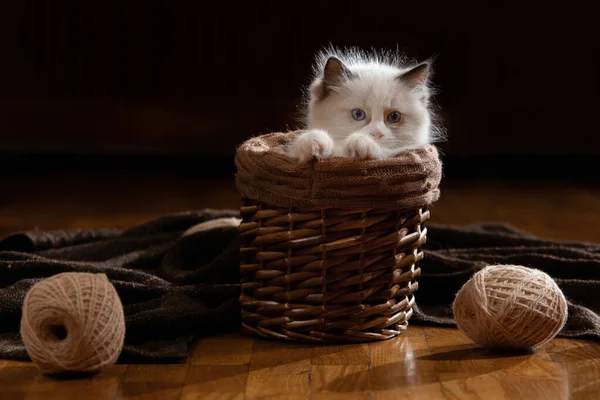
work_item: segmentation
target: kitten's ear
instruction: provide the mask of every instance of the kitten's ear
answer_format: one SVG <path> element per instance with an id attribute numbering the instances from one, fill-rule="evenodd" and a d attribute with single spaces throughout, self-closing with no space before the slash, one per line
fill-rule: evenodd
<path id="1" fill-rule="evenodd" d="M 325 87 L 338 86 L 346 79 L 352 76 L 350 71 L 343 63 L 343 62 L 336 57 L 330 56 L 325 65 L 323 72 L 323 84 Z"/>
<path id="2" fill-rule="evenodd" d="M 397 77 L 397 80 L 408 84 L 412 88 L 422 85 L 427 82 L 430 72 L 430 63 L 425 62 L 403 73 Z"/>

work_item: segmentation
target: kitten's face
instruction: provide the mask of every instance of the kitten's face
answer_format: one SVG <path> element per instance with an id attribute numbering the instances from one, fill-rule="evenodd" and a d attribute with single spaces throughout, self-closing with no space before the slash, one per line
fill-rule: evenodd
<path id="1" fill-rule="evenodd" d="M 369 135 L 384 147 L 390 149 L 418 146 L 429 143 L 431 120 L 427 105 L 429 94 L 426 85 L 427 76 L 429 68 L 427 64 L 423 64 L 407 71 L 386 65 L 369 63 L 347 66 L 335 58 L 330 58 L 326 64 L 321 78 L 316 80 L 311 87 L 311 96 L 307 124 L 309 129 L 322 129 L 327 131 L 336 142 L 357 131 Z"/>

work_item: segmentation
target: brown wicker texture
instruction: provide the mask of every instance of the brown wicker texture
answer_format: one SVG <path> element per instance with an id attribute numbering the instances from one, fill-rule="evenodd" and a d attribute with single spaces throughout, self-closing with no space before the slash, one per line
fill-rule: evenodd
<path id="1" fill-rule="evenodd" d="M 439 197 L 441 166 L 436 147 L 428 146 L 403 153 L 392 159 L 376 160 L 356 160 L 336 157 L 303 165 L 288 157 L 282 149 L 301 132 L 268 134 L 250 139 L 239 147 L 236 156 L 236 184 L 244 199 L 239 230 L 243 238 L 241 270 L 241 300 L 243 331 L 267 338 L 326 343 L 355 342 L 389 339 L 405 330 L 412 313 L 420 270 L 417 263 L 424 257 L 419 247 L 426 241 L 426 230 L 423 225 L 429 217 L 428 206 Z"/>
<path id="2" fill-rule="evenodd" d="M 297 209 L 272 207 L 247 199 L 240 212 L 243 219 L 239 229 L 243 238 L 241 273 L 242 277 L 242 292 L 241 299 L 243 326 L 245 332 L 268 338 L 314 342 L 354 342 L 389 339 L 406 330 L 415 300 L 413 294 L 418 287 L 416 280 L 420 273 L 417 263 L 424 255 L 418 248 L 426 241 L 426 230 L 422 224 L 430 217 L 427 209 L 405 212 L 386 209 Z"/>

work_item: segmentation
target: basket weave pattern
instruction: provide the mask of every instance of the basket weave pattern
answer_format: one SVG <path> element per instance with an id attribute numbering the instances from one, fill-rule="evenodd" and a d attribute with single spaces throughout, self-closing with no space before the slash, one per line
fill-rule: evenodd
<path id="1" fill-rule="evenodd" d="M 269 205 L 245 197 L 241 212 L 242 222 L 239 229 L 243 239 L 241 271 L 242 279 L 241 298 L 243 330 L 248 333 L 268 338 L 314 342 L 356 342 L 389 339 L 406 330 L 414 302 L 413 293 L 419 288 L 416 279 L 421 274 L 417 264 L 424 256 L 419 249 L 426 241 L 426 228 L 422 225 L 430 217 L 426 207 L 408 211 L 388 209 L 285 208 Z"/>
<path id="2" fill-rule="evenodd" d="M 242 218 L 239 229 L 243 242 L 241 249 L 241 293 L 242 327 L 245 332 L 267 338 L 326 343 L 357 342 L 390 339 L 405 330 L 412 312 L 419 273 L 418 262 L 424 257 L 420 249 L 426 239 L 425 221 L 429 218 L 428 207 L 440 197 L 439 185 L 441 178 L 441 164 L 436 146 L 428 145 L 401 153 L 390 159 L 362 160 L 334 157 L 309 163 L 301 163 L 287 156 L 285 147 L 303 131 L 272 133 L 248 139 L 236 151 L 236 185 L 244 200 L 240 213 Z"/>

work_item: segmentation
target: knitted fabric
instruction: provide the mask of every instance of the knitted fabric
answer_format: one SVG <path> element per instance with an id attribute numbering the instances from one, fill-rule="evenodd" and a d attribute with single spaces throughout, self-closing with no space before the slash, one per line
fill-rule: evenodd
<path id="1" fill-rule="evenodd" d="M 237 169 L 236 182 L 238 189 L 245 197 L 268 204 L 281 207 L 356 208 L 389 208 L 407 210 L 426 206 L 438 200 L 440 193 L 438 187 L 441 177 L 441 164 L 436 146 L 428 145 L 402 153 L 391 159 L 362 160 L 334 157 L 306 164 L 302 164 L 285 154 L 284 149 L 301 131 L 284 133 L 273 133 L 249 139 L 238 148 L 235 159 Z"/>

